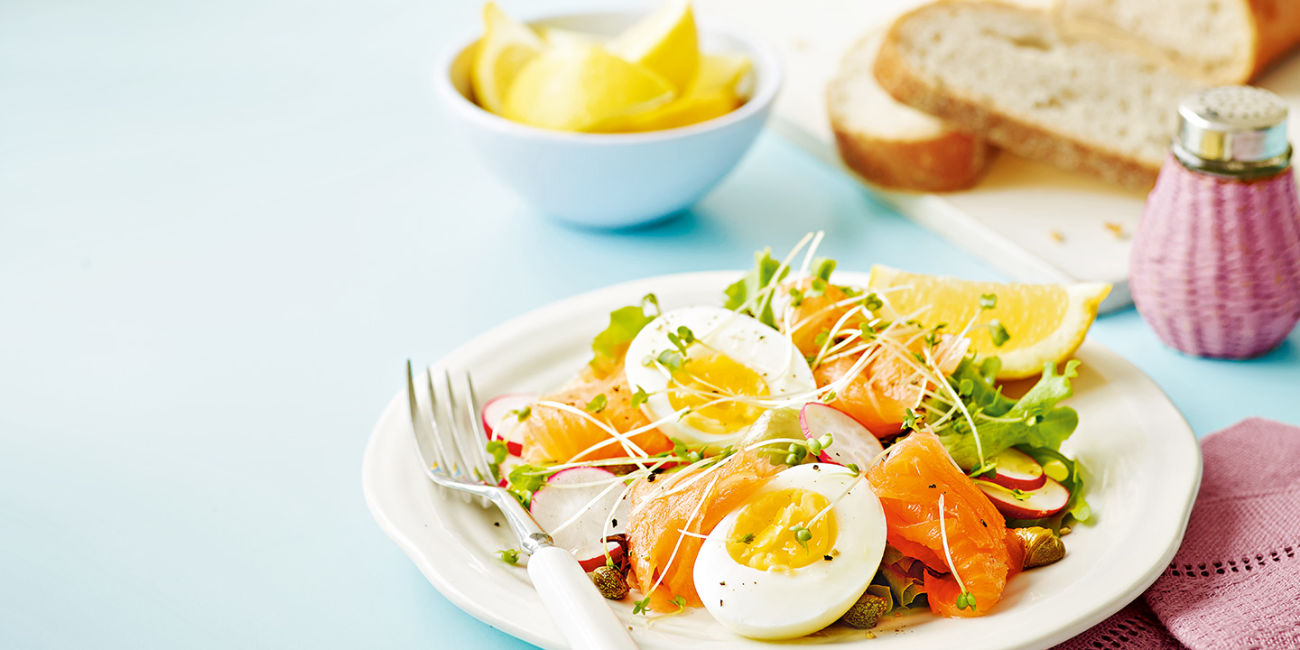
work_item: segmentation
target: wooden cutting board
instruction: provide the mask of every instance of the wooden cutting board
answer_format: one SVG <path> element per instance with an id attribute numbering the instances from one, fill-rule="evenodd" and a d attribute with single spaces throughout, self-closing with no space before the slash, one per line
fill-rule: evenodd
<path id="1" fill-rule="evenodd" d="M 980 184 L 971 190 L 945 194 L 923 194 L 871 188 L 902 213 L 981 258 L 996 269 L 1017 280 L 1032 282 L 1102 281 L 1115 285 L 1102 310 L 1108 311 L 1131 305 L 1127 281 L 1130 238 L 1140 217 L 1145 195 L 1001 152 Z M 828 162 L 842 167 L 826 115 L 825 86 L 835 73 L 841 54 L 867 32 L 884 29 L 895 16 L 927 0 L 693 0 L 700 18 L 736 25 L 765 37 L 778 47 L 783 59 L 785 80 L 775 107 L 774 127 L 795 143 Z M 1300 114 L 1300 61 L 1293 57 L 1262 79 L 1258 84 L 1281 94 L 1292 105 L 1292 114 Z M 1020 4 L 1046 8 L 1051 0 L 1019 0 Z M 1300 134 L 1300 120 L 1291 120 L 1292 141 Z"/>

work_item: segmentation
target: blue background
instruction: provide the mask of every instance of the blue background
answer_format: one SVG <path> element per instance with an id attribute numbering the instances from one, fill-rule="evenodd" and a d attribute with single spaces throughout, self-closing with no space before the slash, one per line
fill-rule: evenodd
<path id="1" fill-rule="evenodd" d="M 381 408 L 399 388 L 403 359 L 431 362 L 486 327 L 559 298 L 622 280 L 671 272 L 746 266 L 756 247 L 784 249 L 809 230 L 827 230 L 826 252 L 856 271 L 878 262 L 920 271 L 996 279 L 983 264 L 889 210 L 853 181 L 769 133 L 732 175 L 687 215 L 642 231 L 612 233 L 569 229 L 532 213 L 487 173 L 440 115 L 428 81 L 434 52 L 477 28 L 478 2 L 344 1 L 118 2 L 6 0 L 0 11 L 0 647 L 428 647 L 442 644 L 523 645 L 461 613 L 442 598 L 370 520 L 358 481 L 363 447 Z M 1091 335 L 1137 363 L 1167 391 L 1200 436 L 1252 414 L 1296 423 L 1300 379 L 1300 333 L 1264 359 L 1245 363 L 1198 361 L 1169 351 L 1131 311 L 1100 319 Z M 576 5 L 519 1 L 504 8 L 525 15 Z"/>

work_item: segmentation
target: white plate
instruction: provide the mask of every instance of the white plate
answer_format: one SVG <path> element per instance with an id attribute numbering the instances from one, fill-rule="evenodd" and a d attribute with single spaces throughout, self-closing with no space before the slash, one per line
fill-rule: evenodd
<path id="1" fill-rule="evenodd" d="M 1068 554 L 1061 562 L 1016 576 L 992 614 L 974 619 L 945 619 L 925 614 L 887 620 L 871 640 L 866 632 L 836 626 L 795 643 L 860 645 L 874 649 L 956 647 L 971 648 L 1043 648 L 1069 638 L 1115 612 L 1149 586 L 1170 561 L 1181 540 L 1200 479 L 1201 455 L 1192 431 L 1163 393 L 1137 368 L 1100 345 L 1088 343 L 1077 354 L 1083 363 L 1070 404 L 1079 411 L 1080 425 L 1063 450 L 1083 461 L 1093 476 L 1088 497 L 1096 516 L 1094 525 L 1078 527 L 1066 540 Z M 527 641 L 551 649 L 565 646 L 522 569 L 499 562 L 494 551 L 517 546 L 497 513 L 437 492 L 422 474 L 411 435 L 403 389 L 389 404 L 372 433 L 363 462 L 363 485 L 368 506 L 381 528 L 406 552 L 434 586 L 451 601 L 480 620 Z M 589 359 L 591 337 L 606 325 L 609 312 L 654 291 L 665 309 L 695 304 L 719 304 L 723 288 L 739 276 L 739 272 L 709 272 L 658 277 L 610 287 L 562 301 L 517 318 L 465 344 L 433 367 L 472 370 L 480 395 L 545 390 L 561 385 Z M 724 630 L 703 608 L 647 625 L 644 616 L 632 616 L 630 600 L 613 605 L 642 648 L 747 648 L 773 645 L 740 638 Z M 836 277 L 851 284 L 866 284 L 865 275 L 838 272 Z"/>

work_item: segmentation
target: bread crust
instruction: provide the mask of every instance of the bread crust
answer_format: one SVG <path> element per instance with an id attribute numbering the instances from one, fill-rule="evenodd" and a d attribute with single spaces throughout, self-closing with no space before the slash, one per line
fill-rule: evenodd
<path id="1" fill-rule="evenodd" d="M 1254 33 L 1252 37 L 1253 49 L 1247 74 L 1237 82 L 1244 82 L 1256 77 L 1300 44 L 1300 3 L 1295 0 L 1247 0 L 1252 19 L 1251 23 Z"/>
<path id="2" fill-rule="evenodd" d="M 874 74 L 870 68 L 883 36 L 883 31 L 868 33 L 844 54 L 836 77 L 826 85 L 825 98 L 828 118 L 841 159 L 851 169 L 870 183 L 893 189 L 929 192 L 951 192 L 970 188 L 979 181 L 994 153 L 994 148 L 983 138 L 951 128 L 935 120 L 929 129 L 906 128 L 900 132 L 892 118 L 895 111 L 914 111 L 900 106 L 877 106 L 867 97 L 861 103 L 849 103 L 853 88 L 861 84 L 874 84 Z"/>
<path id="3" fill-rule="evenodd" d="M 1061 31 L 1073 38 L 1092 40 L 1136 54 L 1154 63 L 1178 70 L 1185 74 L 1212 84 L 1244 84 L 1253 80 L 1300 45 L 1300 3 L 1295 0 L 1224 0 L 1237 3 L 1246 15 L 1251 47 L 1243 51 L 1230 65 L 1213 72 L 1207 72 L 1199 66 L 1190 64 L 1176 52 L 1155 46 L 1109 22 L 1068 15 L 1065 1 L 1054 4 L 1053 18 Z M 1143 2 L 1152 0 L 1133 0 Z"/>
<path id="4" fill-rule="evenodd" d="M 1081 171 L 1135 190 L 1148 191 L 1153 187 L 1159 171 L 1159 162 L 1152 164 L 1056 133 L 1003 113 L 950 89 L 931 83 L 909 66 L 898 45 L 897 31 L 902 24 L 915 14 L 926 10 L 934 5 L 926 5 L 901 16 L 892 25 L 876 58 L 874 72 L 879 85 L 901 102 L 950 122 L 961 129 L 979 134 L 997 146 L 1030 159 L 1040 160 L 1064 169 Z M 1016 8 L 1021 11 L 1033 11 L 1028 9 Z"/>
<path id="5" fill-rule="evenodd" d="M 845 164 L 868 181 L 889 188 L 930 192 L 949 192 L 967 189 L 975 185 L 983 175 L 993 154 L 992 149 L 984 139 L 964 132 L 950 131 L 935 138 L 911 141 L 893 140 L 853 131 L 843 127 L 832 116 L 831 123 L 838 150 Z"/>

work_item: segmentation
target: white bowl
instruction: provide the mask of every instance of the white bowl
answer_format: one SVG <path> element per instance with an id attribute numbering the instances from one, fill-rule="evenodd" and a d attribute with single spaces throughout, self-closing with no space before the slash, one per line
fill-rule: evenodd
<path id="1" fill-rule="evenodd" d="M 439 63 L 434 82 L 448 113 L 479 149 L 486 162 L 505 183 L 541 212 L 573 223 L 598 227 L 625 227 L 647 223 L 683 210 L 700 199 L 735 166 L 761 130 L 780 84 L 780 66 L 772 47 L 751 36 L 701 23 L 699 28 L 702 51 L 747 54 L 753 62 L 752 91 L 747 102 L 727 115 L 686 127 L 643 133 L 621 134 L 596 134 L 553 131 L 513 122 L 480 108 L 470 98 L 470 72 L 477 38 L 452 49 Z M 634 12 L 598 12 L 555 16 L 529 22 L 535 26 L 547 26 L 608 36 L 615 35 L 642 16 Z"/>

